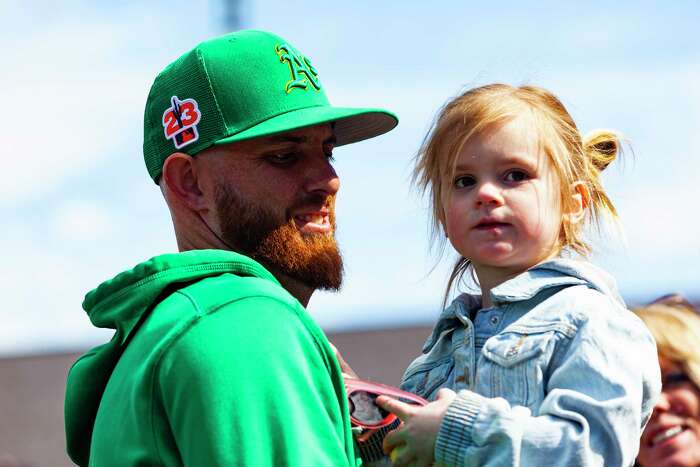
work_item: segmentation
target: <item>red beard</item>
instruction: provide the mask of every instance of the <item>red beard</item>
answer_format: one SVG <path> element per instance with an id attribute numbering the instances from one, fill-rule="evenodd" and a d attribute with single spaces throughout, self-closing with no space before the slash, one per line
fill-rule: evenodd
<path id="1" fill-rule="evenodd" d="M 287 214 L 285 219 L 278 219 L 271 210 L 259 204 L 245 203 L 234 190 L 220 185 L 216 197 L 216 203 L 223 240 L 237 251 L 251 257 L 264 265 L 272 268 L 314 289 L 338 290 L 342 284 L 343 264 L 334 236 L 335 228 L 334 205 L 332 197 L 325 198 L 319 195 L 309 195 L 287 211 L 292 212 L 298 208 L 310 206 L 329 206 L 330 234 L 301 233 L 297 228 L 291 215 Z"/>

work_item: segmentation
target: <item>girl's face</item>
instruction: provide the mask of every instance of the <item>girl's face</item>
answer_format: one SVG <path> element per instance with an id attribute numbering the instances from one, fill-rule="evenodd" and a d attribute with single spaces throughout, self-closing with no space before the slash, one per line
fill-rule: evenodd
<path id="1" fill-rule="evenodd" d="M 496 124 L 470 139 L 458 155 L 451 189 L 444 204 L 447 235 L 452 245 L 462 256 L 471 260 L 481 283 L 498 283 L 531 267 L 559 253 L 559 235 L 562 218 L 560 203 L 560 183 L 549 159 L 538 147 L 537 130 L 529 116 L 521 115 L 502 124 Z"/>
<path id="2" fill-rule="evenodd" d="M 700 465 L 700 390 L 690 381 L 685 376 L 682 369 L 677 363 L 660 356 L 659 361 L 661 367 L 662 379 L 664 383 L 661 396 L 655 407 L 653 414 L 641 437 L 638 461 L 642 466 L 690 466 L 695 467 Z"/>

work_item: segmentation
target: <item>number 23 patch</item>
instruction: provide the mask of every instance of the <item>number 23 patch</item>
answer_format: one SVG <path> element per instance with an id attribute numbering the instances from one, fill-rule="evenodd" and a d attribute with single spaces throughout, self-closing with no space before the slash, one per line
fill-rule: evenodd
<path id="1" fill-rule="evenodd" d="M 171 106 L 164 111 L 162 122 L 166 139 L 171 139 L 177 149 L 181 148 L 197 141 L 199 136 L 196 125 L 199 123 L 201 116 L 196 100 L 189 98 L 181 101 L 175 95 L 171 99 Z"/>

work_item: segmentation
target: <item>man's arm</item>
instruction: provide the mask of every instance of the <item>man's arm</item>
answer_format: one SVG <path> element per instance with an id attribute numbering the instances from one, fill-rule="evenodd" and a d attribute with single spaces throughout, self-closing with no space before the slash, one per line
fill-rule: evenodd
<path id="1" fill-rule="evenodd" d="M 344 437 L 346 418 L 342 415 L 341 397 L 334 386 L 325 350 L 321 348 L 298 316 L 299 311 L 282 302 L 267 297 L 254 297 L 237 301 L 203 316 L 181 335 L 166 352 L 158 368 L 155 399 L 161 399 L 183 462 L 186 466 L 251 465 L 259 466 L 312 465 L 347 465 L 351 462 Z"/>

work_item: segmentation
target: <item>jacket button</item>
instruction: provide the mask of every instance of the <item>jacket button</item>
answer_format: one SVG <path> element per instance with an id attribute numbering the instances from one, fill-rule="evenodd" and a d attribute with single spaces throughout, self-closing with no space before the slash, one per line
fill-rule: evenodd
<path id="1" fill-rule="evenodd" d="M 499 320 L 498 316 L 495 316 L 495 315 L 490 318 L 490 322 L 492 325 L 496 325 L 497 324 Z"/>
<path id="2" fill-rule="evenodd" d="M 469 383 L 469 376 L 466 374 L 461 374 L 463 375 L 458 375 L 455 379 L 455 383 L 464 383 L 468 385 Z"/>

